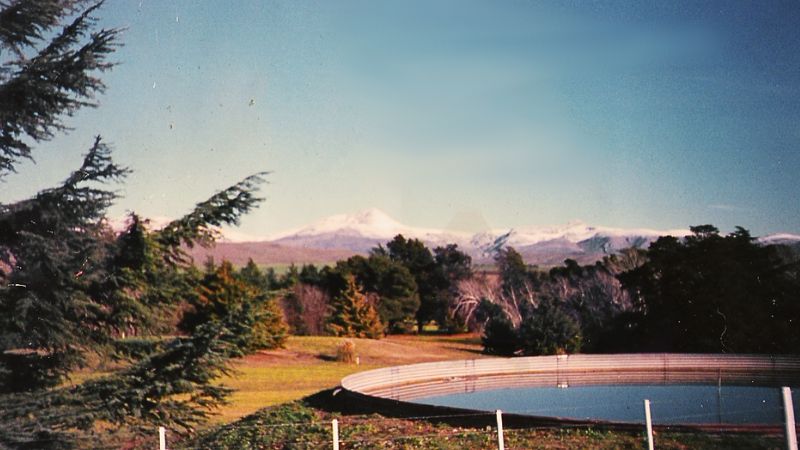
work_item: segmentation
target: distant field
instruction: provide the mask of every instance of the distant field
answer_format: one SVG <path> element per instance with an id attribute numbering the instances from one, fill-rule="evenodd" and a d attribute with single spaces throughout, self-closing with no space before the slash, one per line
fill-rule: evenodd
<path id="1" fill-rule="evenodd" d="M 210 257 L 217 261 L 227 260 L 238 266 L 243 266 L 251 259 L 260 266 L 288 266 L 292 263 L 299 265 L 306 263 L 312 263 L 317 265 L 329 263 L 333 261 L 343 260 L 357 253 L 349 250 L 333 249 L 314 249 L 282 245 L 269 242 L 249 242 L 243 243 L 219 242 L 211 248 L 203 248 L 198 246 L 188 251 L 197 264 L 201 264 Z"/>
<path id="2" fill-rule="evenodd" d="M 271 269 L 278 275 L 285 275 L 293 264 L 291 263 L 276 263 L 274 264 L 258 264 L 259 270 L 265 271 Z M 334 266 L 336 262 L 317 262 L 312 264 L 320 269 L 326 266 Z M 298 271 L 304 263 L 300 263 L 298 264 L 294 264 Z M 243 267 L 244 265 L 238 266 Z"/>

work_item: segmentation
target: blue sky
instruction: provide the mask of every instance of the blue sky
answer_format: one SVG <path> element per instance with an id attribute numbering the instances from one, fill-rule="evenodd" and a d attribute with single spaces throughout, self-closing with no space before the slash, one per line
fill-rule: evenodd
<path id="1" fill-rule="evenodd" d="M 800 2 L 642 2 L 426 1 L 376 2 L 108 0 L 100 13 L 102 27 L 127 27 L 115 59 L 121 64 L 103 77 L 109 85 L 97 109 L 82 111 L 68 122 L 76 130 L 36 149 L 36 164 L 20 166 L 19 175 L 7 177 L 0 200 L 8 203 L 63 179 L 98 133 L 114 145 L 117 160 L 134 169 L 112 214 L 133 210 L 143 215 L 176 217 L 188 211 L 195 202 L 255 171 L 271 170 L 263 207 L 243 220 L 242 232 L 260 236 L 301 225 L 328 215 L 378 207 L 411 226 L 444 227 L 465 214 L 481 215 L 491 227 L 558 224 L 577 219 L 600 226 L 678 228 L 711 222 L 727 232 L 739 224 L 758 234 L 800 231 L 797 173 L 800 163 Z"/>

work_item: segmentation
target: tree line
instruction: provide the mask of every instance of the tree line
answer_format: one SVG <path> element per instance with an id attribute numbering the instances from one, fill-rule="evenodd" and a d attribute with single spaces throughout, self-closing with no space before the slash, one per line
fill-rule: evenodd
<path id="1" fill-rule="evenodd" d="M 628 248 L 593 264 L 581 265 L 569 258 L 560 266 L 545 268 L 527 265 L 520 254 L 510 246 L 496 251 L 494 268 L 478 270 L 472 266 L 471 258 L 452 244 L 430 250 L 420 241 L 399 235 L 385 245 L 374 248 L 367 256 L 356 256 L 321 268 L 311 265 L 293 266 L 280 278 L 272 272 L 263 273 L 261 284 L 274 291 L 292 333 L 379 338 L 388 333 L 473 331 L 481 334 L 485 352 L 501 355 L 533 355 L 582 352 L 695 352 L 796 353 L 800 309 L 797 249 L 782 245 L 763 245 L 742 228 L 724 236 L 712 225 L 692 227 L 689 237 L 664 236 L 653 242 L 648 249 Z M 258 271 L 252 262 L 243 270 Z"/>
<path id="2" fill-rule="evenodd" d="M 544 271 L 526 267 L 514 249 L 505 249 L 498 254 L 499 280 L 495 289 L 482 296 L 468 298 L 462 309 L 482 323 L 484 346 L 487 352 L 504 355 L 530 355 L 581 352 L 683 352 L 797 354 L 800 326 L 800 252 L 786 245 L 761 245 L 743 227 L 725 236 L 711 225 L 691 227 L 691 234 L 684 238 L 661 236 L 645 250 L 631 248 L 591 265 L 581 266 L 568 259 L 563 266 Z"/>
<path id="3" fill-rule="evenodd" d="M 471 257 L 452 244 L 430 250 L 419 239 L 408 239 L 399 235 L 385 245 L 376 246 L 365 256 L 357 255 L 321 268 L 308 263 L 299 267 L 292 265 L 285 274 L 278 276 L 273 269 L 260 270 L 252 260 L 241 270 L 258 279 L 257 283 L 276 297 L 283 308 L 285 318 L 293 334 L 325 334 L 377 338 L 386 334 L 416 332 L 431 324 L 441 331 L 454 331 L 462 329 L 448 310 L 458 292 L 458 283 L 471 277 L 473 273 Z M 366 321 L 355 316 L 369 317 L 369 323 L 360 323 Z"/>

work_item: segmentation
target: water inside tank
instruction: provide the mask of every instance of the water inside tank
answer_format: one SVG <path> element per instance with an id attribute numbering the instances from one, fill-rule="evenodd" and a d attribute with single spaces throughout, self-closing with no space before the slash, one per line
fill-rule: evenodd
<path id="1" fill-rule="evenodd" d="M 690 385 L 682 384 L 660 385 L 609 385 L 509 388 L 480 391 L 414 399 L 416 403 L 480 410 L 493 411 L 499 409 L 505 412 L 526 415 L 636 423 L 644 423 L 644 399 L 650 399 L 653 422 L 657 424 L 778 424 L 784 420 L 781 389 L 776 387 L 725 385 Z"/>

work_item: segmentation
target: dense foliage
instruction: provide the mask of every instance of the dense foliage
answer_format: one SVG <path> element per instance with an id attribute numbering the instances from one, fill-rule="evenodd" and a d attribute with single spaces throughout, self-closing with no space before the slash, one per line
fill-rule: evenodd
<path id="1" fill-rule="evenodd" d="M 740 228 L 724 237 L 711 225 L 692 227 L 693 234 L 682 240 L 671 237 L 662 237 L 650 246 L 646 263 L 621 275 L 621 280 L 635 295 L 637 310 L 625 325 L 635 339 L 635 350 L 693 352 L 797 353 L 800 336 L 800 261 L 784 258 L 778 247 L 758 244 L 745 229 Z"/>
<path id="2" fill-rule="evenodd" d="M 581 350 L 581 331 L 576 322 L 560 308 L 552 298 L 543 298 L 534 312 L 530 314 L 520 325 L 518 332 L 522 355 L 541 355 L 575 353 Z"/>
<path id="3" fill-rule="evenodd" d="M 669 236 L 659 238 L 647 250 L 629 249 L 593 265 L 581 266 L 570 260 L 546 272 L 525 266 L 519 254 L 508 247 L 497 254 L 498 280 L 483 279 L 480 289 L 466 285 L 457 312 L 482 331 L 485 351 L 498 354 L 546 354 L 577 351 L 602 352 L 658 351 L 681 352 L 797 353 L 800 317 L 800 263 L 795 252 L 786 247 L 760 244 L 742 227 L 724 237 L 712 225 L 692 227 L 693 234 L 681 239 Z"/>
<path id="4" fill-rule="evenodd" d="M 368 296 L 372 297 L 382 322 L 386 324 L 389 331 L 402 331 L 407 328 L 408 321 L 412 321 L 420 305 L 417 285 L 413 276 L 405 266 L 381 254 L 373 254 L 367 257 L 357 255 L 337 263 L 333 269 L 325 271 L 323 281 L 328 291 L 333 298 L 347 290 L 349 278 L 353 278 L 358 285 Z"/>
<path id="5" fill-rule="evenodd" d="M 607 327 L 630 303 L 613 274 L 611 258 L 593 265 L 581 266 L 571 260 L 566 260 L 564 266 L 553 268 L 546 272 L 525 265 L 520 254 L 512 248 L 503 248 L 496 255 L 497 273 L 495 282 L 484 280 L 482 290 L 476 291 L 465 286 L 459 313 L 465 316 L 467 322 L 482 330 L 485 350 L 490 353 L 509 355 L 516 354 L 535 355 L 577 352 L 581 350 L 598 351 L 607 331 Z"/>
<path id="6" fill-rule="evenodd" d="M 10 371 L 19 375 L 22 368 L 33 377 L 24 386 L 6 377 L 0 378 L 0 390 L 8 391 L 33 389 L 56 383 L 70 370 L 84 361 L 82 347 L 102 345 L 108 336 L 107 331 L 116 321 L 110 296 L 92 296 L 95 284 L 101 283 L 107 272 L 101 263 L 107 251 L 104 239 L 106 231 L 101 220 L 105 210 L 115 196 L 111 193 L 93 186 L 92 182 L 110 181 L 124 176 L 125 170 L 111 163 L 108 148 L 97 139 L 87 154 L 82 165 L 59 186 L 39 193 L 34 198 L 3 206 L 0 212 L 0 253 L 5 264 L 0 289 L 0 374 Z"/>
<path id="7" fill-rule="evenodd" d="M 286 274 L 263 283 L 280 292 L 284 315 L 295 333 L 302 334 L 321 334 L 320 325 L 325 319 L 321 305 L 326 305 L 346 291 L 351 277 L 378 313 L 387 333 L 405 333 L 420 329 L 420 317 L 423 325 L 435 320 L 440 330 L 460 330 L 450 309 L 458 293 L 459 282 L 472 276 L 471 258 L 453 245 L 435 248 L 432 253 L 420 240 L 407 240 L 399 234 L 384 247 L 380 246 L 373 249 L 368 256 L 356 255 L 320 269 L 312 265 L 305 265 L 300 268 L 291 266 Z"/>
<path id="8" fill-rule="evenodd" d="M 356 284 L 355 277 L 347 277 L 345 289 L 337 296 L 333 298 L 330 307 L 330 314 L 326 323 L 326 327 L 329 333 L 335 336 L 340 336 L 366 338 L 381 338 L 384 333 L 384 327 L 376 310 Z"/>
<path id="9" fill-rule="evenodd" d="M 433 254 L 419 239 L 406 239 L 402 235 L 398 235 L 383 248 L 375 249 L 375 253 L 385 255 L 406 267 L 414 278 L 416 283 L 420 300 L 420 305 L 415 315 L 418 330 L 422 330 L 426 323 L 434 321 L 441 327 L 445 327 L 448 323 L 448 304 L 451 285 L 460 279 L 469 276 L 471 272 L 471 257 L 457 250 L 455 245 L 435 248 Z"/>
<path id="10" fill-rule="evenodd" d="M 276 348 L 282 346 L 287 336 L 287 328 L 276 303 L 267 297 L 267 293 L 256 285 L 248 283 L 247 279 L 235 270 L 230 262 L 225 261 L 217 268 L 212 262 L 207 265 L 206 272 L 188 297 L 189 309 L 184 312 L 180 326 L 186 332 L 193 333 L 202 325 L 212 323 L 222 323 L 229 332 L 231 339 L 230 343 L 237 353 L 241 355 L 264 349 Z M 237 322 L 223 323 L 234 316 Z"/>

